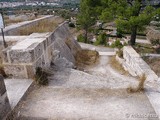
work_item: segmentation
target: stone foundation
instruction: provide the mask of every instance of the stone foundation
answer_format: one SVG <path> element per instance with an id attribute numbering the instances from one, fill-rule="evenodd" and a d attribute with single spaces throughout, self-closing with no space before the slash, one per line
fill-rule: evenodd
<path id="1" fill-rule="evenodd" d="M 1 120 L 5 119 L 6 115 L 11 111 L 11 109 L 7 95 L 6 89 L 3 78 L 4 77 L 0 76 L 0 120 Z"/>

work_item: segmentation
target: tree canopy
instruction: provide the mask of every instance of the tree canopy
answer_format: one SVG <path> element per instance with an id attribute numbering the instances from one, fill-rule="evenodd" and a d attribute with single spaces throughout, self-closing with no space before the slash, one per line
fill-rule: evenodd
<path id="1" fill-rule="evenodd" d="M 85 30 L 85 42 L 88 42 L 87 39 L 89 27 L 90 27 L 95 23 L 96 17 L 95 11 L 97 10 L 96 6 L 99 5 L 100 2 L 97 0 L 81 0 L 80 5 L 80 14 L 78 16 L 78 24 L 79 24 L 81 28 Z"/>
<path id="2" fill-rule="evenodd" d="M 148 25 L 155 15 L 160 15 L 160 9 L 156 9 L 150 5 L 148 4 L 144 4 L 144 0 L 81 0 L 80 11 L 81 9 L 80 19 L 81 23 L 86 26 L 90 26 L 92 22 L 91 21 L 97 19 L 103 20 L 104 22 L 115 21 L 117 25 L 117 29 L 121 31 L 122 30 L 126 30 L 130 32 L 131 34 L 130 44 L 133 45 L 134 45 L 136 40 L 137 30 L 141 30 L 147 25 Z"/>

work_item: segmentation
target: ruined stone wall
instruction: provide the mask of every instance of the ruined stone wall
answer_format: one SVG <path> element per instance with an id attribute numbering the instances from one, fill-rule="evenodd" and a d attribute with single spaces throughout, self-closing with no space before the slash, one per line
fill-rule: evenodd
<path id="1" fill-rule="evenodd" d="M 158 77 L 145 61 L 141 58 L 139 54 L 130 46 L 125 46 L 123 49 L 123 54 L 124 62 L 122 64 L 124 68 L 128 71 L 129 71 L 130 74 L 134 76 L 143 76 L 141 75 L 145 74 L 147 78 L 147 80 L 151 81 L 154 80 L 158 80 Z"/>
<path id="2" fill-rule="evenodd" d="M 4 69 L 6 73 L 7 74 L 15 78 L 33 78 L 33 77 L 35 73 L 35 68 L 40 67 L 46 68 L 50 67 L 51 62 L 56 65 L 61 67 L 65 67 L 65 66 L 69 67 L 73 67 L 75 62 L 74 56 L 75 54 L 76 53 L 72 52 L 80 49 L 80 47 L 72 37 L 68 29 L 68 25 L 67 22 L 65 22 L 57 27 L 57 28 L 54 32 L 50 33 L 41 33 L 43 34 L 35 33 L 31 34 L 28 38 L 19 42 L 15 45 L 7 48 L 2 51 Z"/>
<path id="3" fill-rule="evenodd" d="M 4 77 L 0 76 L 0 120 L 3 120 L 6 116 L 11 110 L 11 109 L 7 95 L 6 89 L 3 78 Z"/>

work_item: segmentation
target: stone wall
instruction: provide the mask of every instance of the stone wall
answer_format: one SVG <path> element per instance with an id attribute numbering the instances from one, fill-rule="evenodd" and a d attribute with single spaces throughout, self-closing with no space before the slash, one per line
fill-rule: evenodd
<path id="1" fill-rule="evenodd" d="M 33 78 L 33 77 L 35 73 L 35 68 L 40 67 L 46 68 L 50 67 L 51 63 L 52 63 L 60 67 L 73 67 L 75 62 L 74 56 L 76 51 L 80 50 L 81 49 L 77 42 L 72 38 L 72 36 L 69 31 L 67 22 L 65 22 L 57 27 L 57 28 L 54 32 L 50 33 L 41 33 L 43 34 L 35 33 L 31 34 L 28 38 L 19 42 L 13 46 L 11 46 L 7 48 L 2 51 L 4 69 L 7 75 L 11 76 L 15 78 Z"/>
<path id="2" fill-rule="evenodd" d="M 24 28 L 27 29 L 27 27 L 34 26 L 36 26 L 38 23 L 39 22 L 43 20 L 47 20 L 45 19 L 51 20 L 49 19 L 54 20 L 52 19 L 57 17 L 58 16 L 48 15 L 50 16 L 45 16 L 41 18 L 36 19 L 31 21 L 27 21 L 15 24 L 8 26 L 4 29 L 4 34 L 10 36 L 15 36 L 20 35 L 19 30 Z M 0 30 L 0 34 L 1 36 L 1 32 Z"/>
<path id="3" fill-rule="evenodd" d="M 147 80 L 151 81 L 156 80 L 158 80 L 158 77 L 154 72 L 149 66 L 141 57 L 131 46 L 126 46 L 123 48 L 123 52 L 124 62 L 122 64 L 125 69 L 125 70 L 129 71 L 130 74 L 134 76 L 143 76 L 141 75 L 145 74 L 147 78 Z"/>
<path id="4" fill-rule="evenodd" d="M 0 76 L 0 120 L 3 120 L 6 116 L 11 110 L 11 109 L 7 95 L 6 89 L 3 78 L 4 77 Z"/>

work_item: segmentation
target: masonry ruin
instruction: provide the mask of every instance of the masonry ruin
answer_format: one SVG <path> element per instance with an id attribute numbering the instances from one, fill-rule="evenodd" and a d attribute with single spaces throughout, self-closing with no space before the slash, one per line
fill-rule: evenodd
<path id="1" fill-rule="evenodd" d="M 73 68 L 75 64 L 75 58 L 76 52 L 81 50 L 81 48 L 79 44 L 75 41 L 73 37 L 69 31 L 67 22 L 65 22 L 61 24 L 52 32 L 42 33 L 34 33 L 28 36 L 19 36 L 19 35 L 16 30 L 20 29 L 19 28 L 19 27 L 12 28 L 5 31 L 5 35 L 9 35 L 5 38 L 10 39 L 11 39 L 11 35 L 15 35 L 14 36 L 11 40 L 8 40 L 8 43 L 11 42 L 10 46 L 2 51 L 2 54 L 4 69 L 7 75 L 13 78 L 19 78 L 22 82 L 22 79 L 32 79 L 34 76 L 36 67 L 50 68 L 51 64 L 53 64 L 59 68 Z M 144 74 L 147 76 L 147 80 L 152 82 L 156 81 L 158 84 L 158 77 L 150 68 L 141 58 L 139 54 L 130 46 L 126 46 L 123 50 L 123 55 L 124 59 L 120 62 L 126 70 L 130 72 L 131 75 L 136 76 L 140 76 Z M 0 119 L 5 117 L 11 110 L 8 99 L 6 91 L 6 88 L 2 77 L 0 77 L 0 113 Z M 151 103 L 157 114 L 160 112 L 156 108 L 156 101 L 151 98 L 155 98 L 155 96 L 151 93 L 147 93 L 149 99 Z M 72 70 L 77 72 L 76 76 L 77 75 L 81 74 L 85 76 L 85 75 L 89 77 L 88 78 L 84 80 L 81 84 L 85 86 L 85 80 L 90 80 L 92 76 L 82 72 L 82 70 L 79 74 L 79 71 L 74 70 Z M 92 82 L 91 84 L 96 83 L 96 85 L 95 86 L 102 82 L 107 83 L 104 85 L 108 86 L 108 83 L 105 81 L 100 79 L 98 82 L 93 81 Z M 106 52 L 100 51 L 99 52 L 100 55 L 106 55 Z M 48 16 L 50 17 L 46 17 L 46 19 L 50 18 L 51 17 L 52 18 L 54 16 Z M 115 50 L 114 53 L 110 55 L 112 56 L 115 54 Z M 112 85 L 114 85 L 114 83 L 112 83 L 112 78 L 111 81 Z M 28 85 L 29 87 L 32 83 L 32 82 Z M 103 83 L 101 87 L 104 87 Z M 73 88 L 71 87 L 67 87 L 67 89 L 69 88 Z M 26 25 L 22 25 L 21 27 L 23 26 L 24 27 Z M 67 81 L 62 81 L 65 82 Z"/>
<path id="2" fill-rule="evenodd" d="M 75 42 L 71 36 L 67 27 L 67 23 L 66 22 L 59 25 L 59 26 L 54 32 L 48 33 L 41 33 L 43 34 L 38 33 L 34 33 L 29 36 L 25 39 L 16 43 L 16 44 L 7 48 L 2 51 L 4 69 L 7 75 L 8 75 L 15 78 L 33 78 L 34 76 L 35 70 L 37 67 L 41 67 L 45 68 L 50 67 L 51 62 L 57 65 L 67 66 L 69 67 L 73 67 L 75 62 L 74 55 L 76 51 L 80 49 L 80 46 Z"/>

